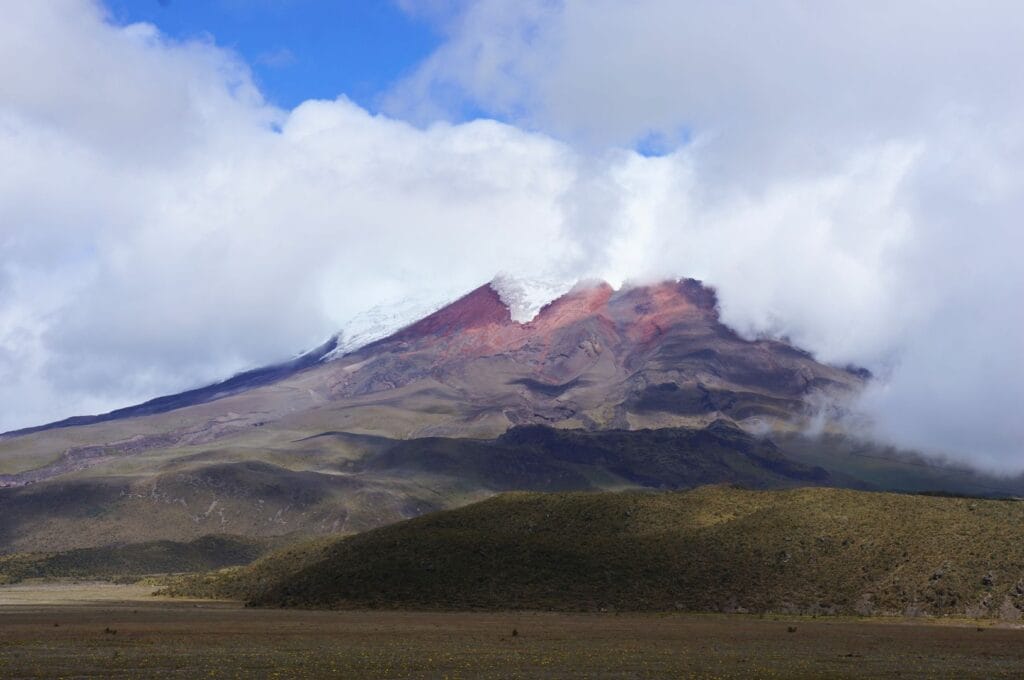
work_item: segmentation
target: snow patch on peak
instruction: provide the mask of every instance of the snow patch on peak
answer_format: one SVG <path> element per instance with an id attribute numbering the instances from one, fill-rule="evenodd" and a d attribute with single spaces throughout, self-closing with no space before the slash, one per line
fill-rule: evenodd
<path id="1" fill-rule="evenodd" d="M 508 307 L 513 321 L 520 323 L 527 323 L 535 318 L 543 306 L 570 291 L 575 284 L 575 280 L 548 278 L 525 278 L 515 277 L 505 273 L 500 273 L 489 284 L 498 294 L 503 303 Z"/>
<path id="2" fill-rule="evenodd" d="M 378 305 L 357 314 L 344 323 L 341 330 L 337 335 L 337 347 L 324 358 L 329 361 L 340 358 L 368 344 L 389 336 L 409 325 L 437 311 L 448 303 L 449 299 L 423 298 L 414 298 L 410 297 Z"/>
<path id="3" fill-rule="evenodd" d="M 407 297 L 376 305 L 352 317 L 342 324 L 342 328 L 336 336 L 337 347 L 323 358 L 328 361 L 340 358 L 371 343 L 389 336 L 435 313 L 452 303 L 456 295 L 426 297 L 422 296 Z M 534 319 L 544 305 L 570 291 L 575 284 L 575 280 L 561 280 L 550 278 L 522 278 L 500 273 L 489 284 L 501 301 L 508 309 L 513 320 L 519 323 L 525 323 Z"/>

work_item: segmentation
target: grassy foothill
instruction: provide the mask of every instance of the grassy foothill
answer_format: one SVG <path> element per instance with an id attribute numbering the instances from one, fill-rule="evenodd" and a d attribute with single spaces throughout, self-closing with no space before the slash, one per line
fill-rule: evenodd
<path id="1" fill-rule="evenodd" d="M 1024 542 L 1020 541 L 1024 504 L 1015 501 L 864 492 L 825 488 L 754 492 L 727 486 L 712 486 L 679 493 L 510 493 L 452 511 L 439 512 L 342 539 L 323 540 L 267 556 L 253 565 L 180 580 L 167 589 L 170 594 L 237 598 L 261 606 L 317 608 L 394 608 L 442 610 L 674 611 L 763 612 L 816 615 L 965 616 L 1018 621 L 1024 608 Z"/>

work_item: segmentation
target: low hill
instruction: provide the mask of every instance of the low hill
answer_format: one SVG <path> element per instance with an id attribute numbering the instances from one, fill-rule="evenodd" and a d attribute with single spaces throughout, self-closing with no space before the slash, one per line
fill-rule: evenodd
<path id="1" fill-rule="evenodd" d="M 79 549 L 53 553 L 26 553 L 0 556 L 0 585 L 35 578 L 124 579 L 156 574 L 205 571 L 250 563 L 270 548 L 266 541 L 223 535 L 209 535 L 186 543 L 171 541 L 155 541 L 126 545 Z"/>
<path id="2" fill-rule="evenodd" d="M 439 512 L 336 541 L 318 543 L 265 558 L 252 566 L 192 579 L 171 589 L 173 593 L 241 597 L 256 605 L 323 608 L 369 607 L 446 609 L 661 610 L 782 612 L 833 614 L 962 615 L 1019 619 L 1024 608 L 1024 504 L 1015 501 L 906 495 L 819 488 L 758 492 L 716 485 L 685 492 L 559 493 L 509 493 L 453 511 Z"/>

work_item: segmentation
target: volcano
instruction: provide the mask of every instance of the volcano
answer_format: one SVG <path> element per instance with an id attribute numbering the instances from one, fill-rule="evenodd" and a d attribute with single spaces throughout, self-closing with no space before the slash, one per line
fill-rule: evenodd
<path id="1" fill-rule="evenodd" d="M 334 340 L 290 362 L 249 371 L 222 382 L 98 416 L 87 416 L 11 433 L 7 437 L 135 418 L 143 430 L 162 421 L 137 418 L 173 412 L 188 420 L 200 412 L 213 423 L 168 432 L 159 424 L 162 438 L 218 440 L 244 427 L 322 422 L 329 427 L 342 425 L 347 432 L 402 438 L 432 435 L 459 436 L 497 436 L 515 424 L 543 423 L 565 428 L 604 429 L 703 425 L 722 418 L 750 429 L 798 427 L 827 403 L 837 408 L 862 387 L 867 372 L 822 365 L 807 353 L 776 339 L 745 340 L 719 321 L 715 292 L 692 279 L 615 290 L 603 282 L 581 284 L 544 306 L 530 322 L 516 322 L 495 286 L 488 283 L 433 313 L 375 341 L 339 356 Z"/>
<path id="2" fill-rule="evenodd" d="M 841 404 L 863 386 L 865 372 L 822 365 L 807 353 L 778 340 L 745 340 L 720 322 L 714 292 L 693 279 L 615 291 L 605 283 L 583 284 L 542 308 L 535 318 L 525 324 L 514 321 L 496 289 L 486 284 L 435 313 L 342 358 L 333 366 L 326 399 L 351 403 L 349 428 L 394 436 L 496 436 L 512 426 L 531 423 L 590 430 L 705 425 L 721 418 L 750 429 L 797 427 L 815 412 L 814 404 Z M 417 398 L 447 407 L 422 410 L 409 429 L 388 431 L 362 422 L 354 402 L 367 401 L 400 409 L 402 400 Z"/>
<path id="3" fill-rule="evenodd" d="M 496 284 L 485 284 L 439 310 L 362 346 L 343 351 L 335 339 L 293 361 L 250 371 L 216 384 L 101 415 L 76 418 L 0 436 L 0 550 L 52 550 L 145 540 L 191 540 L 210 533 L 268 536 L 357 531 L 438 508 L 453 507 L 508 489 L 685 488 L 718 481 L 762 488 L 801 485 L 879 486 L 878 477 L 858 476 L 850 451 L 786 445 L 811 422 L 837 420 L 870 377 L 864 370 L 824 365 L 782 339 L 745 339 L 720 322 L 715 292 L 697 281 L 686 279 L 614 290 L 604 282 L 583 283 L 546 305 L 530 321 L 516 321 Z M 935 487 L 931 474 L 903 465 L 902 484 L 909 468 L 918 487 Z"/>

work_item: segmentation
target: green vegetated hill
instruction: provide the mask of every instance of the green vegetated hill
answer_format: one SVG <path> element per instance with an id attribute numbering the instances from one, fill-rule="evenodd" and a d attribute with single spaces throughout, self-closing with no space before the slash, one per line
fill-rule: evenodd
<path id="1" fill-rule="evenodd" d="M 1024 504 L 1015 501 L 905 495 L 818 488 L 758 492 L 714 485 L 686 492 L 558 493 L 510 493 L 456 510 L 435 513 L 333 542 L 323 541 L 269 556 L 251 566 L 184 580 L 170 589 L 171 593 L 243 598 L 256 605 L 325 608 L 364 607 L 450 609 L 665 610 L 973 616 L 1018 619 L 1024 606 Z"/>
<path id="2" fill-rule="evenodd" d="M 0 556 L 0 585 L 35 578 L 119 579 L 134 578 L 146 575 L 205 571 L 250 563 L 268 550 L 270 546 L 267 542 L 243 537 L 210 535 L 190 542 L 156 541 L 118 546 L 79 549 L 53 553 L 25 553 Z"/>

